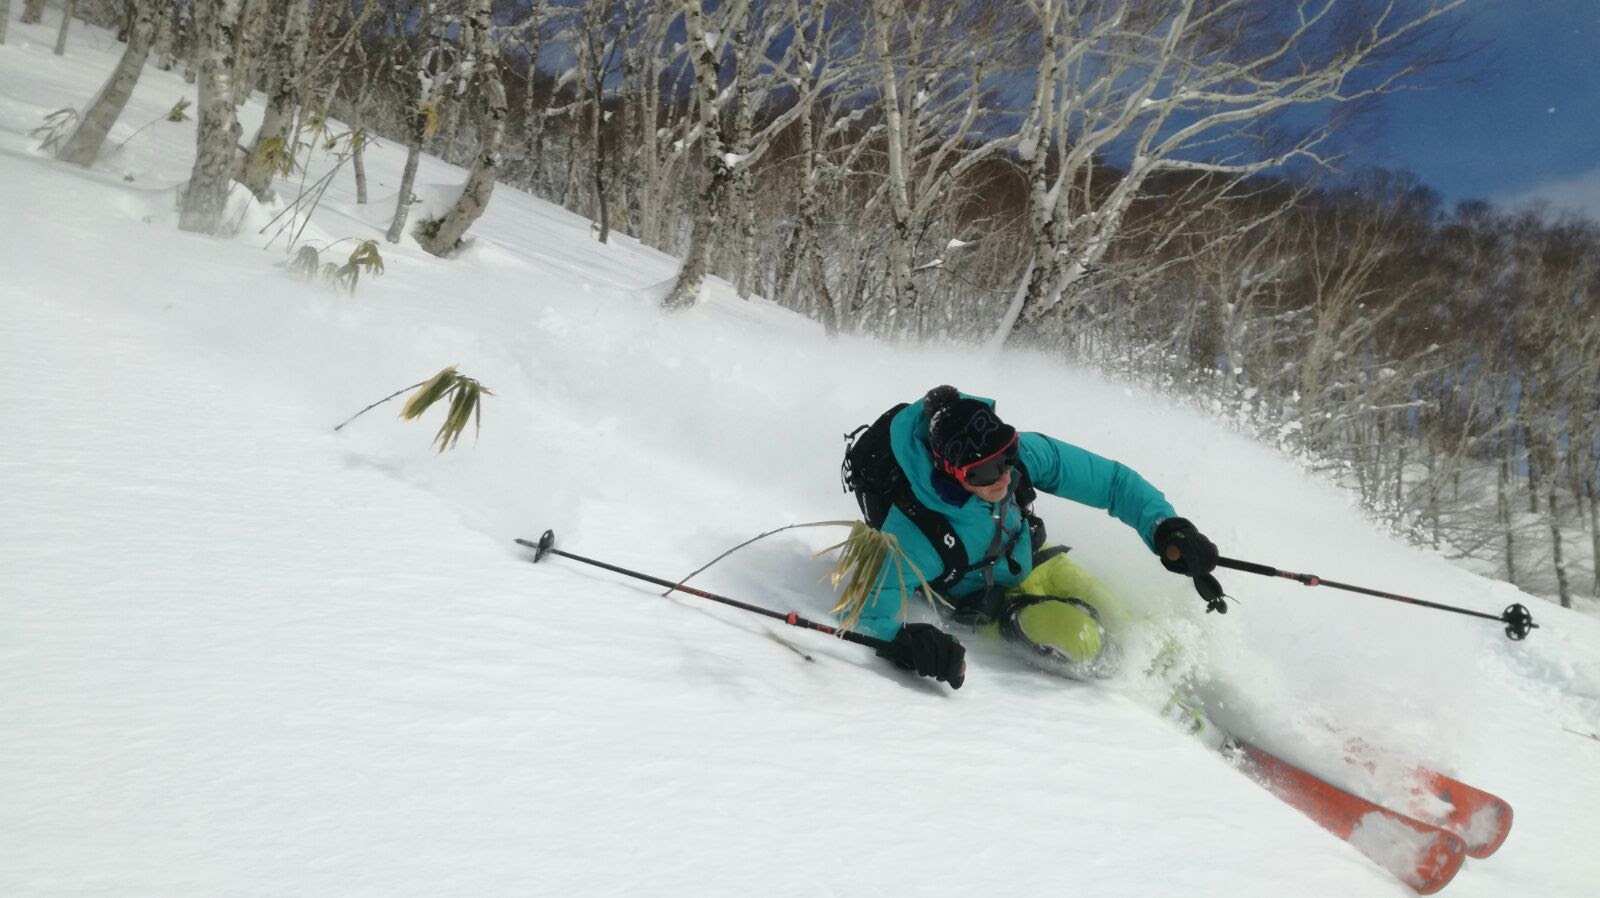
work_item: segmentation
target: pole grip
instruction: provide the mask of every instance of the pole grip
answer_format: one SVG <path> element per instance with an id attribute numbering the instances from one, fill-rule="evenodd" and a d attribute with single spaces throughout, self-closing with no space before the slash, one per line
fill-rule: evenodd
<path id="1" fill-rule="evenodd" d="M 875 649 L 883 649 L 888 647 L 892 644 L 888 641 L 850 630 L 834 629 L 834 634 L 844 640 Z"/>
<path id="2" fill-rule="evenodd" d="M 1275 568 L 1267 565 L 1224 557 L 1218 557 L 1217 566 L 1259 575 L 1275 577 L 1282 576 L 1282 572 Z"/>

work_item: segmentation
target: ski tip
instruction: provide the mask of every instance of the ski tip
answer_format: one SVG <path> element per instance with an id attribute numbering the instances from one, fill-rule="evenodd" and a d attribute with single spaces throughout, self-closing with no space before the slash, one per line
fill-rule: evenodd
<path id="1" fill-rule="evenodd" d="M 1484 825 L 1493 835 L 1486 840 L 1469 844 L 1467 851 L 1471 857 L 1481 859 L 1489 857 L 1501 847 L 1509 835 L 1514 816 L 1512 807 L 1502 799 L 1495 798 L 1477 811 L 1474 816 L 1475 824 L 1479 815 L 1485 816 Z"/>
<path id="2" fill-rule="evenodd" d="M 1500 797 L 1438 772 L 1424 768 L 1418 772 L 1421 779 L 1417 792 L 1449 807 L 1446 813 L 1431 816 L 1424 813 L 1419 815 L 1427 822 L 1440 826 L 1459 836 L 1466 842 L 1468 855 L 1480 859 L 1488 857 L 1498 850 L 1508 836 L 1515 816 L 1510 805 Z"/>
<path id="3" fill-rule="evenodd" d="M 1467 851 L 1464 841 L 1454 834 L 1437 829 L 1430 844 L 1421 853 L 1415 868 L 1401 875 L 1402 880 L 1420 895 L 1430 895 L 1438 892 L 1450 883 L 1465 862 Z"/>

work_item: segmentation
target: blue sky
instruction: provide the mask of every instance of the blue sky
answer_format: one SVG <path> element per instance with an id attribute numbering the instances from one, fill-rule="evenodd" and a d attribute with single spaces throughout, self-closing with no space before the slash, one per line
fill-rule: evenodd
<path id="1" fill-rule="evenodd" d="M 1484 44 L 1483 53 L 1428 76 L 1428 89 L 1389 97 L 1349 151 L 1349 163 L 1410 169 L 1451 201 L 1484 197 L 1506 206 L 1541 197 L 1580 208 L 1600 219 L 1600 0 L 1472 0 L 1459 15 L 1468 40 Z"/>

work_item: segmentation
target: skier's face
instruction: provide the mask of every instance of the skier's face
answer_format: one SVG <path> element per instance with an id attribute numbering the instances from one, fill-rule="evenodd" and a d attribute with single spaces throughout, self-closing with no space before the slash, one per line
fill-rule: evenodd
<path id="1" fill-rule="evenodd" d="M 1005 470 L 1000 479 L 991 484 L 984 486 L 975 486 L 963 482 L 962 486 L 970 493 L 987 502 L 998 502 L 1004 498 L 1010 485 L 1012 474 L 1009 465 Z"/>

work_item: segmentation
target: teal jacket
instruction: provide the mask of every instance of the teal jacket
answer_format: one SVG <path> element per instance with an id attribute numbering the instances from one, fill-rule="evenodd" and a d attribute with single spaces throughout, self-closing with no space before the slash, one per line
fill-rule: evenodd
<path id="1" fill-rule="evenodd" d="M 1017 452 L 1036 489 L 1103 510 L 1135 529 L 1153 552 L 1153 531 L 1161 521 L 1176 514 L 1161 492 L 1129 467 L 1040 433 L 1020 433 Z M 894 454 L 911 485 L 915 498 L 923 505 L 945 516 L 962 542 L 972 564 L 984 559 L 995 535 L 994 506 L 948 483 L 943 494 L 936 485 L 934 462 L 927 443 L 928 423 L 921 399 L 901 410 L 891 422 L 890 440 Z M 894 563 L 886 563 L 878 582 L 868 596 L 856 628 L 877 638 L 890 639 L 901 629 L 904 595 Z M 918 527 L 897 508 L 891 508 L 881 530 L 896 537 L 903 552 L 929 581 L 944 572 L 939 554 Z M 1016 538 L 1011 558 L 1017 562 L 1015 569 L 1003 559 L 991 567 L 994 584 L 1013 587 L 1027 577 L 1033 568 L 1032 547 L 1020 510 L 1013 501 L 1000 524 L 1005 528 L 1002 544 Z M 946 592 L 951 598 L 964 598 L 986 589 L 984 573 L 972 570 Z M 905 572 L 907 593 L 918 586 L 914 573 Z"/>

